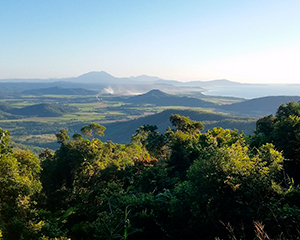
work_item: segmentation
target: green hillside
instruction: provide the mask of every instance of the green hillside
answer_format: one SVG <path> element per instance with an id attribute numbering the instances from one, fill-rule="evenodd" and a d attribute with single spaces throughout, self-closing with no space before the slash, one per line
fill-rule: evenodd
<path id="1" fill-rule="evenodd" d="M 239 103 L 235 103 L 228 105 L 224 105 L 220 106 L 220 109 L 230 112 L 236 115 L 243 115 L 259 117 L 266 115 L 274 115 L 279 105 L 294 101 L 294 102 L 298 102 L 300 100 L 300 96 L 269 96 L 267 97 L 257 98 L 249 100 L 244 101 Z"/>
<path id="2" fill-rule="evenodd" d="M 21 108 L 15 108 L 10 110 L 10 113 L 17 115 L 27 116 L 46 117 L 57 117 L 70 112 L 78 111 L 79 110 L 75 107 L 66 106 L 50 104 L 48 103 L 41 103 L 43 104 L 38 104 Z"/>
<path id="3" fill-rule="evenodd" d="M 20 116 L 16 116 L 14 115 L 1 110 L 0 111 L 0 120 L 11 119 L 15 119 L 20 118 Z"/>
<path id="4" fill-rule="evenodd" d="M 125 102 L 129 103 L 140 104 L 140 103 L 145 104 L 153 104 L 159 106 L 180 106 L 195 107 L 210 108 L 214 108 L 219 106 L 219 105 L 199 99 L 191 97 L 180 97 L 178 96 L 165 93 L 159 90 L 152 90 L 144 94 L 131 97 L 125 100 Z"/>
<path id="5" fill-rule="evenodd" d="M 11 108 L 12 110 L 12 106 L 10 104 L 3 102 L 1 102 L 0 105 L 0 110 L 6 112 L 8 112 Z"/>
<path id="6" fill-rule="evenodd" d="M 256 119 L 252 118 L 245 118 L 227 115 L 201 111 L 191 110 L 169 109 L 157 114 L 152 115 L 148 116 L 125 122 L 117 122 L 108 124 L 104 124 L 107 129 L 104 137 L 101 137 L 104 141 L 109 140 L 119 143 L 124 143 L 129 142 L 131 137 L 140 126 L 149 124 L 150 125 L 156 125 L 159 131 L 161 132 L 165 131 L 167 127 L 171 126 L 169 119 L 171 114 L 178 114 L 182 116 L 186 116 L 190 117 L 190 119 L 203 122 L 205 127 L 204 131 L 211 128 L 218 126 L 225 128 L 243 130 L 247 134 L 252 134 L 255 127 L 255 123 Z"/>
<path id="7" fill-rule="evenodd" d="M 22 91 L 22 94 L 27 95 L 94 95 L 98 93 L 95 91 L 89 90 L 82 88 L 64 88 L 56 86 L 56 87 L 43 88 L 35 89 L 28 90 Z"/>

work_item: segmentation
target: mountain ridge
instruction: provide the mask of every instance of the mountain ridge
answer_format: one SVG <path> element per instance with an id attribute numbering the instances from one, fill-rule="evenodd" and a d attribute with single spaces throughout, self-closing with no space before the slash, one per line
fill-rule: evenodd
<path id="1" fill-rule="evenodd" d="M 98 92 L 81 88 L 65 88 L 58 86 L 53 86 L 55 87 L 42 88 L 27 90 L 22 91 L 21 94 L 30 95 L 45 95 L 49 94 L 54 95 L 94 95 L 98 93 Z"/>
<path id="2" fill-rule="evenodd" d="M 73 81 L 77 82 L 79 80 L 89 80 L 91 84 L 92 83 L 97 82 L 101 77 L 104 81 L 115 80 L 113 81 L 119 80 L 123 81 L 124 80 L 135 80 L 135 81 L 139 79 L 143 81 L 140 82 L 151 82 L 161 81 L 183 83 L 183 84 L 193 82 L 199 83 L 203 83 L 213 81 L 221 81 L 225 80 L 228 82 L 235 83 L 239 83 L 237 82 L 236 82 L 224 79 L 220 80 L 198 81 L 192 81 L 184 82 L 176 80 L 168 80 L 155 76 L 149 76 L 144 74 L 136 76 L 126 77 L 121 77 L 121 78 L 113 76 L 105 71 L 91 71 L 80 75 L 76 77 L 60 78 L 16 78 L 0 79 L 0 82 L 8 81 L 11 82 L 11 81 L 18 82 L 26 82 L 31 81 L 35 82 L 54 81 Z M 148 79 L 148 81 L 145 81 L 145 79 Z"/>
<path id="3" fill-rule="evenodd" d="M 1 110 L 3 111 L 1 112 L 8 113 L 13 115 L 8 115 L 11 117 L 10 118 L 31 117 L 35 116 L 36 117 L 58 117 L 71 112 L 78 111 L 77 107 L 60 105 L 53 104 L 47 103 L 39 103 L 41 104 L 36 104 L 20 108 L 10 108 L 5 111 Z"/>
<path id="4" fill-rule="evenodd" d="M 179 106 L 194 107 L 211 108 L 215 108 L 219 106 L 219 105 L 196 98 L 190 97 L 181 97 L 163 92 L 157 89 L 154 89 L 144 94 L 133 96 L 126 99 L 123 101 L 125 102 L 133 104 L 153 104 L 159 106 Z"/>
<path id="5" fill-rule="evenodd" d="M 213 96 L 234 97 L 251 99 L 270 95 L 272 96 L 287 95 L 291 96 L 296 95 L 300 92 L 300 84 L 255 84 L 235 82 L 225 79 L 220 79 L 205 81 L 192 81 L 182 82 L 174 80 L 168 80 L 155 76 L 142 75 L 134 77 L 116 77 L 104 71 L 95 71 L 91 72 L 85 73 L 76 77 L 40 79 L 36 78 L 32 79 L 0 79 L 0 88 L 15 92 L 18 88 L 20 91 L 32 88 L 38 88 L 37 85 L 46 84 L 49 86 L 58 85 L 68 87 L 72 87 L 76 86 L 101 92 L 105 89 L 111 89 L 115 95 L 132 95 L 129 93 L 141 93 L 149 91 L 154 88 L 158 88 L 163 91 L 170 93 L 182 94 L 189 93 L 188 95 L 196 93 L 203 93 L 207 96 Z M 17 82 L 20 84 L 15 84 Z"/>
<path id="6" fill-rule="evenodd" d="M 300 96 L 266 96 L 268 97 L 255 98 L 237 103 L 233 103 L 228 105 L 220 105 L 220 107 L 219 108 L 233 114 L 236 114 L 246 116 L 252 116 L 261 117 L 265 115 L 275 115 L 278 108 L 281 104 L 285 104 L 292 101 L 296 102 L 300 101 Z"/>

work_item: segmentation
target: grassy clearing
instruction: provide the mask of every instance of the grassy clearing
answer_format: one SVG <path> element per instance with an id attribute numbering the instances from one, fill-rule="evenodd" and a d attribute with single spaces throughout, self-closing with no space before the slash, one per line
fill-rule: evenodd
<path id="1" fill-rule="evenodd" d="M 34 117 L 18 119 L 4 120 L 0 120 L 0 123 L 19 122 L 36 122 L 47 123 L 51 123 L 60 122 L 58 123 L 73 121 L 85 121 L 96 120 L 100 120 L 105 118 L 106 117 L 98 113 L 78 113 L 76 114 L 67 114 L 63 116 L 57 117 Z"/>
<path id="2" fill-rule="evenodd" d="M 11 107 L 16 108 L 20 108 L 36 104 L 34 101 L 36 101 L 36 99 L 32 100 L 16 99 L 2 99 L 1 102 L 9 104 Z"/>
<path id="3" fill-rule="evenodd" d="M 112 102 L 114 103 L 110 102 L 106 102 L 109 103 L 110 107 L 119 107 L 127 104 L 124 103 L 122 102 Z"/>
<path id="4" fill-rule="evenodd" d="M 68 105 L 73 106 L 74 106 L 78 108 L 93 108 L 99 104 L 99 102 L 92 102 L 90 103 L 71 103 Z"/>
<path id="5" fill-rule="evenodd" d="M 93 112 L 83 112 L 85 113 L 68 114 L 61 117 L 62 120 L 67 121 L 85 121 L 100 120 L 105 118 L 105 115 Z"/>
<path id="6" fill-rule="evenodd" d="M 42 142 L 51 142 L 56 141 L 56 136 L 53 134 L 43 134 L 39 135 L 30 135 L 18 137 L 18 140 L 21 141 Z"/>
<path id="7" fill-rule="evenodd" d="M 176 106 L 164 106 L 160 107 L 160 109 L 161 111 L 169 109 L 177 109 L 184 110 L 191 109 L 201 111 L 212 112 L 215 110 L 212 108 L 206 108 L 196 107 L 190 108 L 192 107 Z"/>
<path id="8" fill-rule="evenodd" d="M 116 111 L 110 111 L 106 114 L 113 115 L 124 115 L 124 113 Z"/>
<path id="9" fill-rule="evenodd" d="M 96 109 L 100 108 L 104 108 L 107 107 L 107 104 L 103 103 L 98 103 L 95 107 Z"/>

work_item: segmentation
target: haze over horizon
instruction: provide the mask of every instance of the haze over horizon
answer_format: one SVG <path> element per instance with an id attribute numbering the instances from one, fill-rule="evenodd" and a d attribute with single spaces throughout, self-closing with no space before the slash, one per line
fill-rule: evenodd
<path id="1" fill-rule="evenodd" d="M 91 71 L 105 71 L 116 77 L 127 77 L 143 75 L 154 76 L 164 79 L 183 81 L 225 79 L 232 81 L 246 83 L 300 83 L 300 73 L 298 64 L 300 60 L 300 2 L 295 0 L 253 1 L 200 1 L 192 0 L 187 2 L 179 1 L 100 1 L 52 1 L 22 0 L 16 1 L 2 0 L 0 12 L 0 31 L 5 34 L 0 34 L 0 70 L 0 79 L 19 78 L 58 78 L 75 77 Z"/>
<path id="2" fill-rule="evenodd" d="M 0 82 L 7 82 L 7 80 L 11 80 L 14 82 L 39 82 L 44 80 L 52 82 L 55 81 L 65 81 L 70 82 L 74 81 L 78 82 L 77 78 L 78 79 L 84 76 L 86 76 L 83 83 L 95 83 L 96 78 L 98 77 L 99 83 L 103 82 L 107 82 L 110 77 L 114 79 L 127 80 L 125 79 L 137 81 L 136 80 L 140 81 L 145 82 L 145 79 L 149 83 L 161 80 L 166 81 L 170 81 L 171 84 L 174 81 L 185 83 L 198 82 L 219 82 L 217 81 L 224 82 L 228 82 L 246 85 L 268 85 L 273 86 L 288 85 L 286 86 L 300 85 L 300 81 L 293 83 L 271 83 L 265 82 L 253 83 L 237 81 L 233 81 L 229 79 L 219 79 L 197 80 L 198 79 L 192 80 L 187 80 L 165 79 L 158 76 L 151 76 L 143 74 L 136 76 L 119 76 L 117 77 L 103 70 L 100 71 L 92 71 L 75 76 L 64 77 L 60 78 L 59 77 L 41 78 L 0 78 Z"/>

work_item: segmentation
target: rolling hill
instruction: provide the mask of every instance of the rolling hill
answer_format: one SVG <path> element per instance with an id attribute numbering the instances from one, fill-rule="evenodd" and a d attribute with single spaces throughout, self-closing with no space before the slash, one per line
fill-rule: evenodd
<path id="1" fill-rule="evenodd" d="M 237 103 L 235 103 L 228 105 L 221 105 L 220 108 L 221 110 L 229 112 L 236 115 L 252 116 L 257 117 L 261 117 L 267 115 L 274 115 L 281 104 L 285 104 L 288 102 L 296 101 L 294 102 L 300 101 L 300 96 L 267 96 L 269 97 L 256 98 Z"/>
<path id="2" fill-rule="evenodd" d="M 148 124 L 151 125 L 155 125 L 158 127 L 158 131 L 163 132 L 171 125 L 169 118 L 171 114 L 179 114 L 183 116 L 187 116 L 191 118 L 190 119 L 203 122 L 205 127 L 204 131 L 211 129 L 218 126 L 225 128 L 243 130 L 247 134 L 252 134 L 255 127 L 256 119 L 252 118 L 245 118 L 232 116 L 224 114 L 220 114 L 193 110 L 187 110 L 169 109 L 171 110 L 166 110 L 160 113 L 148 116 L 125 122 L 117 122 L 108 124 L 104 124 L 107 129 L 105 132 L 105 136 L 100 139 L 104 141 L 110 140 L 114 142 L 121 143 L 125 143 L 129 142 L 131 137 L 140 126 Z"/>
<path id="3" fill-rule="evenodd" d="M 22 116 L 15 115 L 10 112 L 13 109 L 11 105 L 7 103 L 1 102 L 0 105 L 0 120 L 15 119 L 22 118 Z"/>
<path id="4" fill-rule="evenodd" d="M 190 97 L 181 97 L 174 95 L 168 94 L 157 89 L 155 89 L 143 94 L 131 97 L 128 98 L 124 100 L 125 102 L 135 104 L 153 104 L 157 106 L 181 106 L 194 107 L 211 108 L 215 108 L 219 106 L 219 105 L 199 99 Z"/>
<path id="5" fill-rule="evenodd" d="M 98 92 L 81 88 L 63 88 L 58 86 L 54 86 L 56 87 L 43 88 L 27 90 L 22 91 L 21 94 L 28 95 L 94 95 L 98 93 Z"/>
<path id="6" fill-rule="evenodd" d="M 0 111 L 0 120 L 15 119 L 21 118 L 21 116 L 17 116 L 6 112 L 1 110 Z"/>
<path id="7" fill-rule="evenodd" d="M 0 105 L 0 110 L 6 112 L 7 112 L 12 109 L 11 105 L 7 103 L 3 102 L 1 102 Z"/>
<path id="8" fill-rule="evenodd" d="M 28 117 L 34 116 L 39 117 L 58 117 L 70 112 L 78 111 L 79 110 L 75 107 L 57 105 L 46 103 L 41 103 L 43 104 L 38 104 L 24 107 L 22 108 L 17 108 L 11 109 L 10 108 L 9 113 Z"/>

